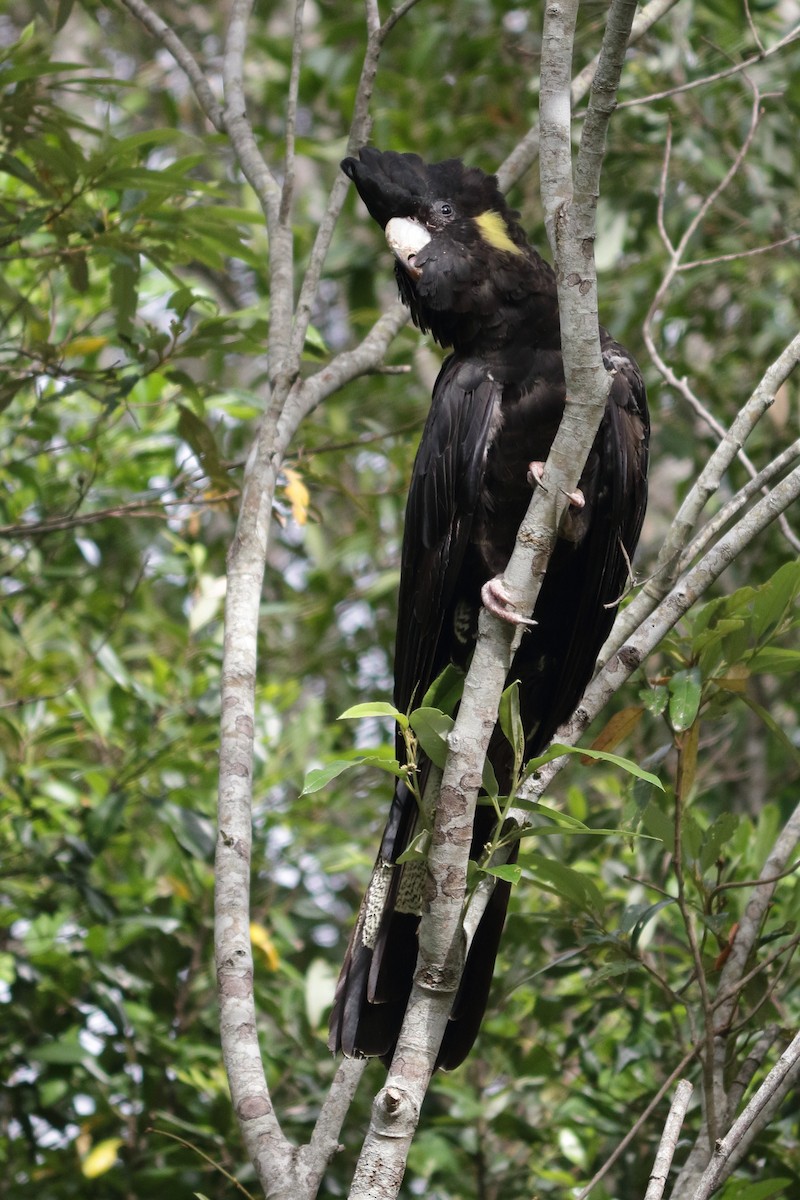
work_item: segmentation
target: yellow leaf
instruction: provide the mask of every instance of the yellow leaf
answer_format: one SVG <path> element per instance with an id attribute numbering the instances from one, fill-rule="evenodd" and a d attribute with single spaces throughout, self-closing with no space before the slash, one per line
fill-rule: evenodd
<path id="1" fill-rule="evenodd" d="M 115 1165 L 119 1148 L 124 1143 L 122 1138 L 110 1138 L 97 1143 L 91 1151 L 86 1155 L 81 1164 L 81 1173 L 85 1178 L 90 1179 L 96 1178 L 110 1170 Z"/>
<path id="2" fill-rule="evenodd" d="M 170 875 L 166 875 L 160 880 L 160 884 L 163 889 L 162 894 L 170 894 L 184 901 L 189 901 L 192 895 L 191 891 L 185 882 L 176 876 Z"/>
<path id="3" fill-rule="evenodd" d="M 678 788 L 687 803 L 696 775 L 700 720 L 695 720 L 690 728 L 678 736 L 677 741 L 680 752 L 678 766 Z"/>
<path id="4" fill-rule="evenodd" d="M 264 956 L 269 970 L 277 971 L 280 964 L 279 956 L 269 933 L 265 927 L 253 921 L 250 925 L 250 935 L 253 946 L 260 950 Z"/>
<path id="5" fill-rule="evenodd" d="M 747 684 L 750 677 L 750 672 L 746 664 L 740 663 L 731 665 L 724 676 L 717 677 L 715 681 L 720 688 L 726 691 L 737 693 L 744 693 L 747 689 Z"/>
<path id="6" fill-rule="evenodd" d="M 595 750 L 612 751 L 636 728 L 643 714 L 643 708 L 639 705 L 625 707 L 613 715 L 591 744 L 591 749 Z M 584 757 L 581 761 L 585 764 L 595 761 Z"/>
<path id="7" fill-rule="evenodd" d="M 108 338 L 101 336 L 85 336 L 81 337 L 77 337 L 66 343 L 63 348 L 65 354 L 69 356 L 81 356 L 90 355 L 105 347 L 108 343 Z"/>
<path id="8" fill-rule="evenodd" d="M 303 482 L 299 472 L 291 468 L 284 468 L 284 473 L 287 481 L 284 488 L 285 494 L 291 505 L 293 518 L 300 525 L 304 525 L 307 521 L 310 496 L 308 489 Z"/>

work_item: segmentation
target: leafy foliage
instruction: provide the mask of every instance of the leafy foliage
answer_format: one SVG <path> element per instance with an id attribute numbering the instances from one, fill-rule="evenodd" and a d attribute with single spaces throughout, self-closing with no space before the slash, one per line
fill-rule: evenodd
<path id="1" fill-rule="evenodd" d="M 264 403 L 268 247 L 253 199 L 232 171 L 226 140 L 203 124 L 182 79 L 121 8 L 40 6 L 13 4 L 1 27 L 0 257 L 0 529 L 4 570 L 0 631 L 2 908 L 0 944 L 0 1133 L 9 1197 L 37 1189 L 50 1198 L 235 1194 L 222 1169 L 249 1185 L 217 1047 L 211 927 L 221 608 L 241 467 Z M 532 811 L 490 1013 L 474 1055 L 456 1075 L 435 1078 L 410 1163 L 407 1193 L 440 1197 L 562 1195 L 590 1177 L 699 1037 L 703 1010 L 686 925 L 692 921 L 708 986 L 717 979 L 748 893 L 797 794 L 799 734 L 796 691 L 798 567 L 773 531 L 727 571 L 724 587 L 672 636 L 596 736 L 600 759 L 573 762 L 566 781 Z M 429 389 L 413 372 L 359 379 L 307 421 L 282 479 L 263 606 L 253 911 L 257 998 L 273 1089 L 288 1131 L 306 1137 L 334 1068 L 324 1049 L 326 1006 L 392 785 L 368 748 L 390 740 L 391 641 L 404 491 Z M 497 165 L 535 117 L 540 13 L 477 0 L 417 5 L 388 44 L 374 99 L 375 144 Z M 665 225 L 676 241 L 699 203 L 724 175 L 748 128 L 752 96 L 739 75 L 618 112 L 599 213 L 604 321 L 640 354 L 640 322 L 666 267 L 655 214 L 667 126 L 673 127 Z M 765 366 L 796 330 L 797 245 L 680 272 L 657 319 L 676 376 L 689 375 L 718 421 L 728 422 Z M 798 230 L 798 42 L 753 67 L 765 108 L 747 164 L 693 238 L 696 261 L 759 248 Z M 323 1 L 315 7 L 301 78 L 298 144 L 305 176 L 296 214 L 298 264 L 302 266 L 344 143 L 364 37 L 360 10 Z M 350 200 L 306 349 L 308 370 L 364 331 L 393 292 L 385 252 Z M 738 10 L 717 2 L 655 27 L 625 74 L 630 99 L 692 81 L 753 51 Z M 765 1026 L 796 1028 L 798 883 L 791 873 L 779 885 L 730 1039 L 732 1072 Z M 706 429 L 649 367 L 657 454 L 642 573 L 710 442 Z M 261 140 L 279 153 L 292 24 L 280 8 L 253 23 L 251 98 Z M 723 1194 L 729 1200 L 793 1193 L 800 1187 L 800 1159 L 787 1105 Z M 592 1197 L 643 1195 L 666 1100 Z M 219 13 L 192 5 L 174 12 L 179 34 L 212 62 L 219 50 Z M 787 384 L 749 449 L 762 462 L 785 443 L 798 389 Z M 363 1091 L 325 1188 L 343 1195 L 370 1097 Z M 544 241 L 534 179 L 527 175 L 513 195 L 533 235 Z M 625 733 L 624 754 L 658 776 L 665 790 L 604 760 Z M 781 5 L 751 9 L 767 43 L 786 33 Z M 420 361 L 419 338 L 409 331 L 395 341 L 391 366 Z M 599 13 L 588 7 L 577 67 L 595 53 Z M 415 733 L 429 750 L 445 726 L 418 713 Z M 381 695 L 362 723 L 336 722 L 341 711 Z M 671 863 L 678 844 L 684 873 L 681 904 Z M 443 698 L 427 696 L 421 709 L 449 711 Z M 503 717 L 514 739 L 513 695 Z"/>

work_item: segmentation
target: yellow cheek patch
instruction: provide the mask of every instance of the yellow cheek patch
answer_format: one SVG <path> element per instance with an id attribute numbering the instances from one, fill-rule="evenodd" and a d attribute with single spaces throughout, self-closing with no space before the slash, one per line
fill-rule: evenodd
<path id="1" fill-rule="evenodd" d="M 489 210 L 474 218 L 476 224 L 483 239 L 494 248 L 518 255 L 522 255 L 522 250 L 513 242 L 508 232 L 508 228 L 504 219 L 497 211 Z"/>

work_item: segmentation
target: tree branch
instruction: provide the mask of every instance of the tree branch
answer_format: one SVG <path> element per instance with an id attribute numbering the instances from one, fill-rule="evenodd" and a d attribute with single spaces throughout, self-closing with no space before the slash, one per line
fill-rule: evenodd
<path id="1" fill-rule="evenodd" d="M 406 1159 L 463 967 L 465 948 L 462 924 L 472 828 L 483 766 L 506 677 L 520 633 L 482 611 L 477 642 L 449 745 L 428 857 L 429 888 L 419 930 L 419 956 L 410 1000 L 385 1088 L 375 1100 L 372 1120 L 353 1182 L 351 1200 L 374 1200 L 398 1194 Z M 593 250 L 594 201 L 583 195 L 573 203 L 570 133 L 571 59 L 577 0 L 546 6 L 542 68 L 542 193 L 550 220 L 562 318 L 563 351 L 569 396 L 565 416 L 545 468 L 543 487 L 536 489 L 503 580 L 517 610 L 530 613 L 533 609 L 569 491 L 575 490 L 602 416 L 610 382 L 600 354 Z M 602 121 L 587 135 L 593 154 L 602 156 L 602 144 L 592 147 L 591 139 L 601 137 Z M 601 59 L 604 66 L 616 48 L 605 42 Z M 581 287 L 575 286 L 572 265 L 579 260 Z"/>
<path id="2" fill-rule="evenodd" d="M 500 166 L 497 173 L 501 190 L 506 191 L 524 175 L 539 155 L 539 126 L 537 121 L 518 143 Z M 636 44 L 679 0 L 650 0 L 634 19 L 628 45 Z M 599 53 L 576 75 L 571 85 L 570 94 L 573 109 L 588 94 L 600 57 Z"/>
<path id="3" fill-rule="evenodd" d="M 754 1139 L 766 1125 L 800 1076 L 800 1033 L 798 1033 L 778 1061 L 742 1113 L 731 1127 L 727 1135 L 718 1142 L 707 1168 L 694 1191 L 686 1193 L 693 1200 L 706 1200 L 729 1175 L 744 1155 Z M 680 1178 L 674 1193 L 676 1200 L 680 1197 Z"/>
<path id="4" fill-rule="evenodd" d="M 680 557 L 679 570 L 685 569 L 713 540 L 725 526 L 756 494 L 765 490 L 767 485 L 800 455 L 800 438 L 795 441 L 762 469 L 724 505 L 714 515 L 687 546 Z"/>
<path id="5" fill-rule="evenodd" d="M 254 0 L 233 0 L 223 59 L 223 77 L 225 96 L 225 126 L 244 174 L 254 191 L 262 207 L 271 239 L 278 227 L 280 214 L 280 187 L 258 149 L 247 115 L 247 109 L 243 82 L 247 27 Z"/>
<path id="6" fill-rule="evenodd" d="M 286 109 L 285 147 L 284 160 L 284 177 L 281 189 L 279 217 L 281 225 L 289 223 L 291 219 L 295 177 L 295 153 L 297 110 L 303 43 L 304 0 L 295 0 L 292 53 Z"/>
<path id="7" fill-rule="evenodd" d="M 645 1196 L 645 1200 L 661 1200 L 664 1191 L 680 1133 L 693 1090 L 692 1084 L 686 1080 L 681 1080 L 678 1084 L 664 1128 Z"/>
<path id="8" fill-rule="evenodd" d="M 673 588 L 621 646 L 610 657 L 589 685 L 576 712 L 554 735 L 554 742 L 574 745 L 591 722 L 620 687 L 748 544 L 800 497 L 800 468 L 796 468 L 731 529 L 719 541 Z M 540 768 L 524 788 L 525 797 L 541 795 L 567 762 L 563 755 Z"/>
<path id="9" fill-rule="evenodd" d="M 689 1050 L 661 1086 L 643 1111 L 603 1165 L 576 1197 L 575 1200 L 586 1200 L 596 1185 L 607 1173 L 639 1133 L 670 1088 L 699 1053 L 699 1044 Z"/>
<path id="10" fill-rule="evenodd" d="M 751 395 L 719 442 L 676 514 L 658 557 L 655 568 L 639 593 L 620 615 L 601 654 L 601 661 L 605 661 L 650 614 L 671 588 L 678 574 L 681 555 L 702 511 L 710 498 L 718 489 L 724 475 L 762 416 L 772 405 L 779 389 L 800 361 L 800 334 L 798 334 L 767 369 Z"/>
<path id="11" fill-rule="evenodd" d="M 344 1059 L 339 1065 L 333 1082 L 321 1109 L 308 1144 L 298 1150 L 298 1172 L 303 1184 L 303 1196 L 311 1200 L 317 1196 L 325 1171 L 339 1147 L 339 1135 L 367 1064 L 367 1060 Z"/>
<path id="12" fill-rule="evenodd" d="M 662 240 L 669 255 L 669 265 L 653 298 L 643 326 L 643 337 L 652 361 L 666 382 L 679 393 L 705 424 L 719 436 L 723 436 L 723 428 L 710 411 L 701 402 L 685 378 L 679 378 L 662 357 L 656 345 L 653 333 L 653 325 L 656 315 L 661 312 L 673 280 L 683 267 L 682 260 L 688 245 L 712 207 L 728 187 L 742 167 L 756 134 L 761 115 L 761 96 L 757 87 L 748 78 L 747 82 L 752 92 L 751 116 L 749 128 L 743 142 L 722 179 L 703 200 L 687 225 L 677 245 L 673 243 L 667 232 L 663 217 L 667 185 L 671 143 L 671 137 L 667 137 L 658 204 L 658 222 Z M 795 552 L 800 552 L 800 542 L 782 516 L 781 529 Z M 755 476 L 756 470 L 748 456 L 739 448 L 737 455 L 750 475 Z"/>
<path id="13" fill-rule="evenodd" d="M 620 103 L 619 107 L 624 108 L 650 104 L 656 101 L 672 97 L 699 87 L 708 86 L 723 79 L 745 72 L 749 68 L 765 60 L 800 38 L 800 25 L 798 25 L 772 46 L 730 67 L 715 73 L 663 91 L 629 99 Z"/>
<path id="14" fill-rule="evenodd" d="M 380 25 L 377 4 L 372 0 L 365 0 L 367 36 L 364 58 L 354 101 L 352 118 L 347 143 L 347 155 L 354 154 L 367 140 L 371 127 L 369 108 L 383 44 L 391 29 L 418 0 L 409 0 L 391 13 L 384 24 Z M 293 353 L 300 359 L 325 260 L 329 249 L 334 229 L 351 182 L 341 171 L 337 172 L 324 213 L 317 230 L 296 307 L 292 347 Z M 405 314 L 405 323 L 408 319 L 407 309 L 396 307 Z"/>
<path id="15" fill-rule="evenodd" d="M 282 190 L 258 148 L 248 116 L 243 82 L 247 27 L 254 0 L 233 0 L 223 58 L 223 77 L 225 100 L 225 126 L 242 172 L 255 192 L 264 213 L 269 239 L 270 305 L 269 352 L 271 384 L 278 392 L 272 401 L 280 405 L 299 368 L 299 357 L 290 355 L 293 302 L 293 240 L 290 214 L 282 203 Z"/>
<path id="16" fill-rule="evenodd" d="M 144 0 L 121 0 L 122 3 L 141 23 L 171 54 L 190 82 L 203 112 L 218 132 L 225 132 L 225 123 L 222 109 L 216 98 L 206 77 L 194 57 L 179 37 L 150 7 Z"/>
<path id="17" fill-rule="evenodd" d="M 761 932 L 778 881 L 800 842 L 800 804 L 787 821 L 770 852 L 760 874 L 760 880 L 739 922 L 735 937 L 718 982 L 718 993 L 724 996 L 730 992 L 729 999 L 716 1009 L 714 1022 L 716 1042 L 715 1067 L 717 1087 L 722 1094 L 726 1036 L 738 1004 L 742 978 Z M 733 1113 L 727 1110 L 726 1116 L 729 1120 Z"/>

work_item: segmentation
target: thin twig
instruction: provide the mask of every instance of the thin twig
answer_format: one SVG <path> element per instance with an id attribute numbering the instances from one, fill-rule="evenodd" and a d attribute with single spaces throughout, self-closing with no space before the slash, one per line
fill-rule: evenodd
<path id="1" fill-rule="evenodd" d="M 223 56 L 223 77 L 225 97 L 225 125 L 241 170 L 253 189 L 264 213 L 270 244 L 270 310 L 269 355 L 270 378 L 274 389 L 273 402 L 280 405 L 299 368 L 299 355 L 291 355 L 290 350 L 293 298 L 293 237 L 289 215 L 282 217 L 282 190 L 259 148 L 248 117 L 244 86 L 244 57 L 247 40 L 247 30 L 254 0 L 233 0 Z"/>
<path id="2" fill-rule="evenodd" d="M 746 1107 L 725 1136 L 717 1142 L 709 1164 L 692 1196 L 692 1200 L 706 1200 L 728 1176 L 754 1139 L 771 1117 L 775 1109 L 782 1101 L 800 1073 L 800 1033 L 798 1033 L 778 1061 Z"/>
<path id="3" fill-rule="evenodd" d="M 319 224 L 306 268 L 295 311 L 292 339 L 292 354 L 298 358 L 302 352 L 325 261 L 329 250 L 334 230 L 349 188 L 349 180 L 342 172 L 337 171 L 323 216 Z M 383 44 L 390 31 L 418 0 L 411 0 L 392 12 L 382 27 L 376 0 L 366 0 L 365 9 L 367 36 L 363 61 L 353 105 L 353 111 L 347 143 L 347 154 L 354 154 L 367 140 L 371 126 L 369 108 Z"/>
<path id="4" fill-rule="evenodd" d="M 193 88 L 203 111 L 218 132 L 225 132 L 225 123 L 222 108 L 216 98 L 206 77 L 194 57 L 179 37 L 150 7 L 144 0 L 120 0 L 123 4 L 160 43 L 168 50 L 187 77 Z"/>
<path id="5" fill-rule="evenodd" d="M 682 1079 L 678 1083 L 664 1128 L 645 1196 L 644 1200 L 661 1200 L 664 1191 L 680 1133 L 694 1086 L 688 1080 Z"/>
<path id="6" fill-rule="evenodd" d="M 756 256 L 767 253 L 800 240 L 800 233 L 796 233 L 768 244 L 746 250 L 680 263 L 677 268 L 677 272 L 682 272 Z"/>
<path id="7" fill-rule="evenodd" d="M 589 725 L 619 688 L 663 640 L 674 626 L 747 546 L 774 520 L 800 497 L 800 467 L 778 484 L 727 532 L 699 563 L 687 572 L 649 615 L 613 653 L 588 686 L 576 711 L 555 733 L 553 741 L 573 746 Z M 567 756 L 561 756 L 540 768 L 526 783 L 520 794 L 527 799 L 541 795 L 567 763 Z M 783 864 L 770 872 L 782 869 Z"/>
<path id="8" fill-rule="evenodd" d="M 761 871 L 758 883 L 741 917 L 718 982 L 718 1001 L 715 1005 L 714 1022 L 715 1035 L 714 1068 L 715 1104 L 722 1128 L 726 1127 L 734 1115 L 731 1092 L 726 1092 L 725 1082 L 727 1069 L 730 1034 L 734 1026 L 734 1017 L 747 973 L 746 968 L 751 958 L 774 894 L 776 878 L 784 871 L 800 840 L 800 804 L 790 816 L 774 843 Z M 683 1166 L 676 1187 L 676 1194 L 695 1197 L 694 1189 L 711 1156 L 707 1142 L 705 1138 L 696 1141 Z M 743 1139 L 743 1146 L 749 1144 L 755 1133 L 750 1131 Z M 723 1168 L 726 1175 L 732 1168 L 733 1155 Z M 741 1146 L 737 1155 L 745 1152 Z"/>
<path id="9" fill-rule="evenodd" d="M 284 160 L 284 178 L 281 191 L 279 218 L 282 225 L 290 222 L 295 178 L 295 148 L 298 96 L 303 45 L 304 0 L 295 0 L 294 23 L 291 64 L 286 106 L 285 145 Z"/>
<path id="10" fill-rule="evenodd" d="M 749 2 L 749 0 L 743 0 L 747 22 L 754 40 L 758 48 L 759 52 L 763 57 L 766 53 L 766 50 L 754 22 Z"/>
<path id="11" fill-rule="evenodd" d="M 694 1046 L 684 1056 L 655 1094 L 652 1099 L 602 1166 L 575 1198 L 575 1200 L 586 1200 L 596 1185 L 601 1181 L 645 1125 L 655 1109 L 672 1086 L 680 1077 L 699 1052 L 699 1046 Z"/>
<path id="12" fill-rule="evenodd" d="M 405 1 L 392 10 L 380 29 L 380 39 L 383 42 L 394 27 L 420 0 L 403 0 Z"/>
<path id="13" fill-rule="evenodd" d="M 778 390 L 800 362 L 800 334 L 798 334 L 767 369 L 711 456 L 687 495 L 673 521 L 658 557 L 655 569 L 641 591 L 619 616 L 599 658 L 604 663 L 650 615 L 675 582 L 682 553 L 692 531 L 709 498 L 716 492 L 726 471 L 763 415 L 773 403 Z"/>
<path id="14" fill-rule="evenodd" d="M 700 990 L 703 1019 L 704 1052 L 702 1058 L 706 1123 L 706 1129 L 710 1146 L 716 1140 L 718 1124 L 715 1103 L 713 1068 L 714 1036 L 712 1006 L 701 951 L 697 941 L 692 914 L 687 903 L 682 848 L 683 835 L 682 818 L 686 798 L 683 793 L 682 781 L 683 773 L 682 769 L 684 749 L 679 743 L 679 760 L 678 764 L 675 803 L 673 864 L 677 888 L 676 900 L 687 936 L 694 965 L 694 974 Z"/>
<path id="15" fill-rule="evenodd" d="M 762 53 L 757 54 L 739 63 L 715 73 L 663 91 L 625 100 L 618 105 L 619 109 L 650 104 L 656 101 L 669 98 L 696 88 L 708 86 L 721 80 L 745 72 L 748 68 L 757 64 L 774 55 L 800 37 L 800 25 L 797 25 L 781 39 Z"/>
<path id="16" fill-rule="evenodd" d="M 678 561 L 678 571 L 682 570 L 709 545 L 719 532 L 750 500 L 757 493 L 764 490 L 769 483 L 800 455 L 800 439 L 798 439 L 759 472 L 724 505 L 706 524 L 683 552 Z"/>
<path id="17" fill-rule="evenodd" d="M 732 1111 L 736 1111 L 745 1093 L 756 1073 L 763 1065 L 766 1058 L 780 1031 L 779 1026 L 775 1024 L 770 1024 L 759 1032 L 757 1040 L 741 1064 L 728 1093 Z"/>
<path id="18" fill-rule="evenodd" d="M 528 131 L 498 168 L 497 175 L 501 190 L 506 191 L 521 178 L 539 155 L 539 127 L 537 122 Z M 679 0 L 651 0 L 640 11 L 634 19 L 629 40 L 631 46 L 638 42 Z M 573 79 L 570 92 L 572 109 L 588 94 L 599 60 L 599 52 Z"/>
<path id="19" fill-rule="evenodd" d="M 665 210 L 667 189 L 672 149 L 672 123 L 668 120 L 667 125 L 657 201 L 657 227 L 663 243 L 672 261 L 676 259 L 677 251 L 667 230 L 665 220 Z M 663 291 L 663 280 L 658 290 L 657 295 Z"/>

